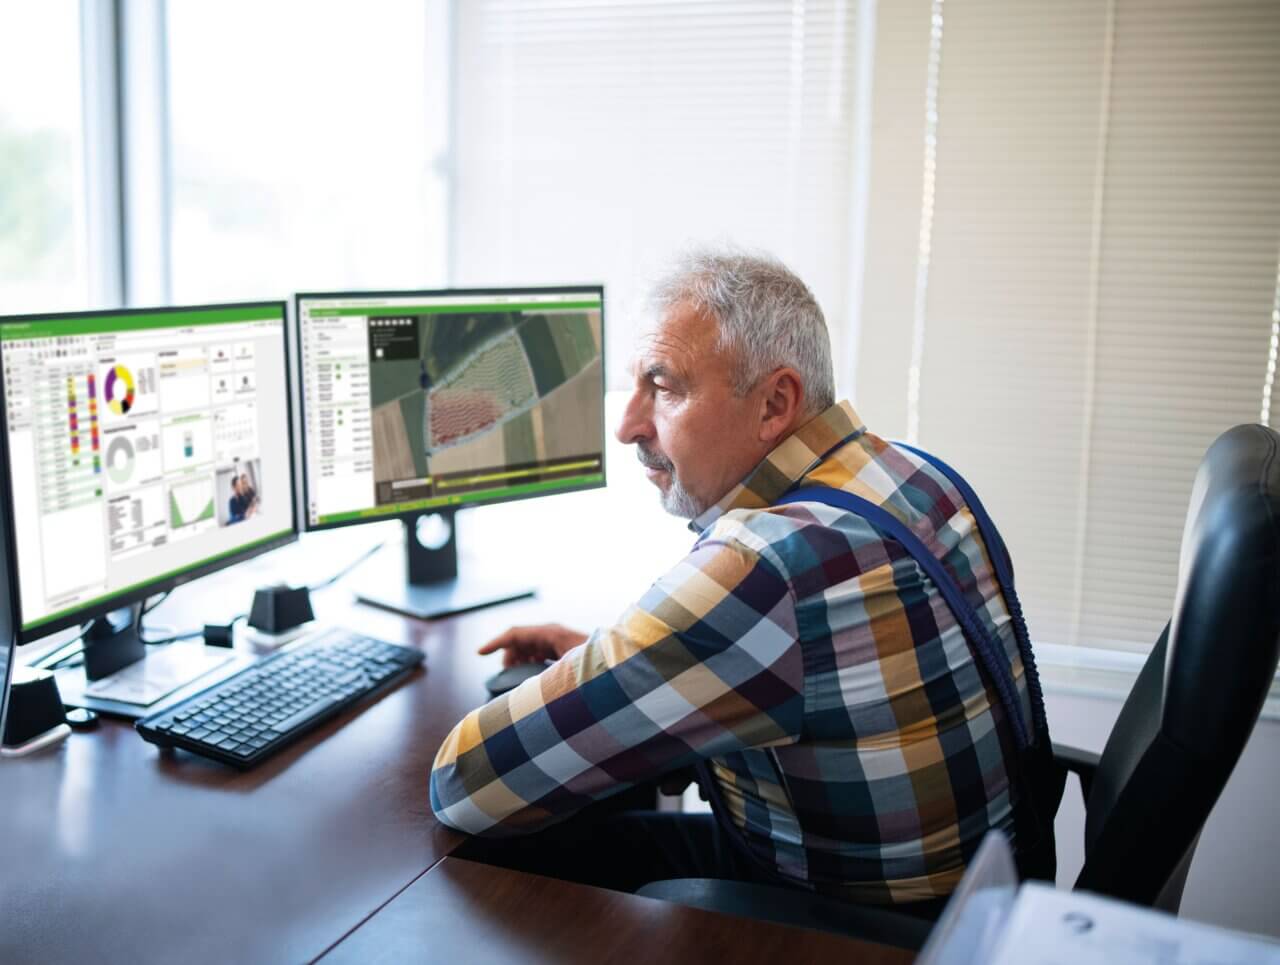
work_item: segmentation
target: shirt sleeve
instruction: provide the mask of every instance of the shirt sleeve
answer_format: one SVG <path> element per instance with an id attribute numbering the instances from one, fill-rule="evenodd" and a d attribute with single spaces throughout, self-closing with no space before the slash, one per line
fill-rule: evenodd
<path id="1" fill-rule="evenodd" d="M 443 824 L 473 834 L 499 836 L 529 833 L 560 820 L 593 801 L 700 760 L 748 748 L 791 743 L 799 738 L 803 714 L 803 661 L 798 641 L 794 594 L 774 565 L 740 542 L 710 539 L 704 541 L 624 613 L 618 624 L 600 630 L 539 675 L 467 715 L 448 736 L 437 754 L 430 779 L 431 806 Z"/>

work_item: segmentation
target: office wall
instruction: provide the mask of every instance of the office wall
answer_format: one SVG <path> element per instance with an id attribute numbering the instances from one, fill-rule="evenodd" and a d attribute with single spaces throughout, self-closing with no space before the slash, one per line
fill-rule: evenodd
<path id="1" fill-rule="evenodd" d="M 1280 938 L 1280 920 L 1275 913 L 1280 905 L 1280 821 L 1276 816 L 1276 793 L 1280 786 L 1280 721 L 1261 720 L 1204 831 L 1188 877 L 1181 908 L 1185 918 Z M 1077 696 L 1046 692 L 1047 711 L 1054 741 L 1100 752 L 1119 712 L 1120 700 Z M 1070 780 L 1056 824 L 1059 861 L 1058 886 L 1071 887 L 1083 863 L 1084 811 L 1078 784 Z"/>

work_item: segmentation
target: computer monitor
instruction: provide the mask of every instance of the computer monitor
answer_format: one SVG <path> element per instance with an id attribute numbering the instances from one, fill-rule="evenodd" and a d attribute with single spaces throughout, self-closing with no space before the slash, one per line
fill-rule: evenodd
<path id="1" fill-rule="evenodd" d="M 101 679 L 142 656 L 136 621 L 143 599 L 297 539 L 287 351 L 286 303 L 265 303 L 0 317 L 0 497 L 3 501 L 5 567 L 14 635 L 25 644 L 65 628 L 85 623 L 85 676 Z M 105 615 L 132 605 L 134 620 L 110 621 Z"/>
<path id="2" fill-rule="evenodd" d="M 530 594 L 529 585 L 500 585 L 484 574 L 458 572 L 452 513 L 461 507 L 604 486 L 605 479 L 603 393 L 603 288 L 582 284 L 568 287 L 306 294 L 295 296 L 302 378 L 304 523 L 312 530 L 392 518 L 406 521 L 406 573 L 360 594 L 365 601 L 426 619 Z M 416 522 L 425 514 L 442 514 L 448 524 L 433 550 L 423 545 Z"/>

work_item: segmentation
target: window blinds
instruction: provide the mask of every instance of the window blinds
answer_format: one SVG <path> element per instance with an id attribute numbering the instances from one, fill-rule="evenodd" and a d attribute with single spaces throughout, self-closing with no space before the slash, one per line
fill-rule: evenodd
<path id="1" fill-rule="evenodd" d="M 617 0 L 479 0 L 457 5 L 455 280 L 455 284 L 602 281 L 606 284 L 610 383 L 625 385 L 633 322 L 650 277 L 675 251 L 693 241 L 728 241 L 772 251 L 810 283 L 828 316 L 836 351 L 845 320 L 855 67 L 856 0 L 796 0 L 792 2 L 621 2 Z"/>
<path id="2" fill-rule="evenodd" d="M 854 145 L 857 2 L 695 2 L 478 0 L 457 6 L 454 243 L 456 283 L 604 281 L 608 287 L 610 384 L 622 385 L 638 301 L 653 270 L 688 241 L 726 239 L 775 251 L 809 280 L 828 315 L 838 360 L 860 303 L 855 401 L 875 432 L 902 438 L 915 420 L 919 441 L 955 462 L 983 493 L 1014 548 L 1033 633 L 1043 641 L 1143 649 L 1154 640 L 1172 604 L 1178 544 L 1193 471 L 1209 442 L 1228 425 L 1258 419 L 1265 401 L 1280 257 L 1280 11 L 1275 0 L 1082 0 L 1073 4 L 916 0 L 876 4 L 869 144 Z M 857 145 L 869 159 L 862 290 L 851 293 L 848 267 Z"/>
<path id="3" fill-rule="evenodd" d="M 1178 547 L 1195 467 L 1212 439 L 1232 424 L 1259 420 L 1268 375 L 1280 242 L 1280 3 L 1122 0 L 1014 4 L 985 0 L 937 4 L 942 26 L 931 224 L 923 246 L 920 190 L 930 3 L 880 6 L 876 56 L 916 65 L 917 85 L 882 85 L 878 62 L 873 102 L 868 251 L 883 262 L 878 286 L 869 261 L 857 385 L 862 410 L 874 430 L 891 435 L 905 433 L 914 407 L 921 445 L 940 452 L 971 478 L 1010 542 L 1033 634 L 1040 641 L 1139 649 L 1151 646 L 1169 614 L 1175 587 Z M 917 200 L 875 209 L 880 188 L 904 189 L 895 161 L 915 174 Z M 921 365 L 918 399 L 906 392 L 914 342 Z M 928 283 L 913 293 L 905 288 L 925 249 Z M 912 338 L 910 319 L 921 297 L 924 323 Z M 914 112 L 914 124 L 887 127 L 904 112 Z"/>
<path id="4" fill-rule="evenodd" d="M 1233 424 L 1259 421 L 1280 245 L 1280 4 L 1273 2 L 1124 2 L 1115 8 L 1115 48 L 1102 200 L 1094 406 L 1090 442 L 1079 640 L 1090 642 L 1154 641 L 1172 604 L 1179 541 L 1195 468 L 1212 439 Z"/>

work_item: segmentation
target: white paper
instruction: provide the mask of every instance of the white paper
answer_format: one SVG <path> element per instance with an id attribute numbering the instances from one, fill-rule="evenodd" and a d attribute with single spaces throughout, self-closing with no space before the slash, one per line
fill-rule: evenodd
<path id="1" fill-rule="evenodd" d="M 1028 883 L 1022 886 L 992 961 L 993 965 L 1196 965 L 1280 965 L 1280 944 L 1185 920 L 1163 913 L 1086 893 L 1059 891 L 1044 884 Z"/>
<path id="2" fill-rule="evenodd" d="M 144 706 L 148 706 L 232 659 L 233 653 L 230 649 L 206 647 L 202 642 L 188 643 L 177 642 L 160 648 L 148 648 L 147 657 L 105 678 L 85 686 L 84 694 L 98 699 Z"/>
<path id="3" fill-rule="evenodd" d="M 969 965 L 988 962 L 1002 935 L 1016 899 L 1018 879 L 1012 851 L 1006 837 L 998 831 L 991 831 L 984 839 L 917 960 L 917 965 Z"/>

